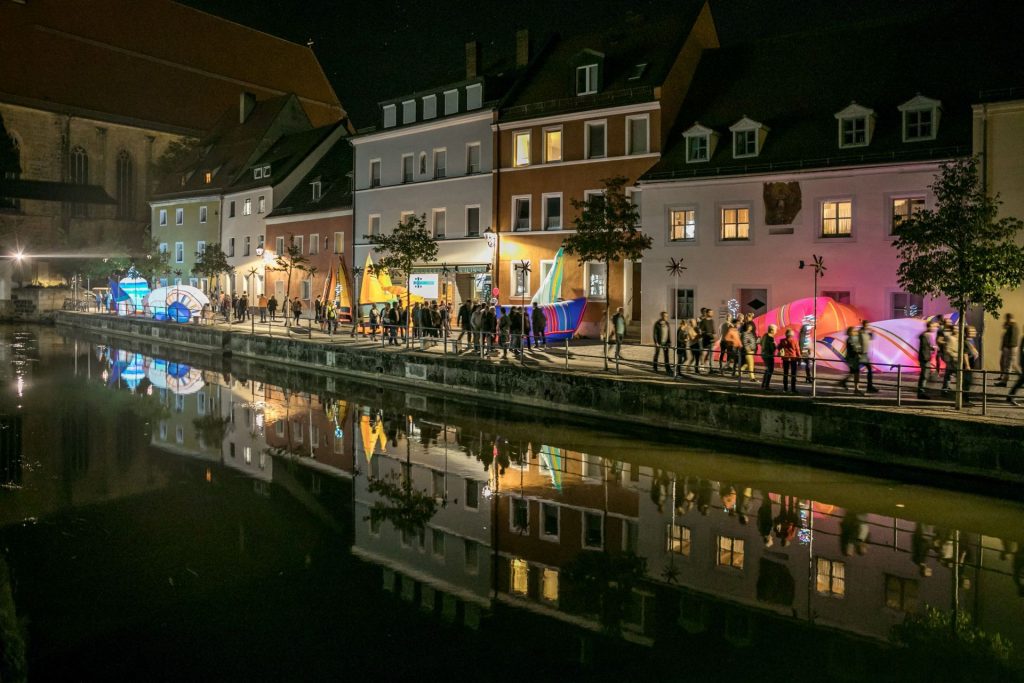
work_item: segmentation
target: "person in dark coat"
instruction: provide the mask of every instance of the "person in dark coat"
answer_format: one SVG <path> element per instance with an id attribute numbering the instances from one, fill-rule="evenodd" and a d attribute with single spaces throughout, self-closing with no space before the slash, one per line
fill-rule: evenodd
<path id="1" fill-rule="evenodd" d="M 776 362 L 776 349 L 775 334 L 777 330 L 776 325 L 770 325 L 760 341 L 760 352 L 764 367 L 764 372 L 761 387 L 765 390 L 771 390 L 771 381 L 774 373 Z"/>
<path id="2" fill-rule="evenodd" d="M 918 360 L 920 370 L 917 389 L 917 395 L 919 399 L 925 399 L 929 398 L 925 390 L 925 386 L 931 366 L 932 358 L 935 352 L 935 348 L 932 339 L 939 326 L 937 322 L 931 321 L 923 332 L 919 336 Z"/>
<path id="3" fill-rule="evenodd" d="M 547 321 L 543 309 L 538 306 L 534 306 L 531 314 L 533 334 L 534 334 L 535 346 L 540 346 L 547 347 L 546 338 L 546 327 Z"/>
<path id="4" fill-rule="evenodd" d="M 670 354 L 669 349 L 671 342 L 672 333 L 667 311 L 662 311 L 658 320 L 654 323 L 652 331 L 652 340 L 655 347 L 653 361 L 653 371 L 658 372 L 659 353 L 663 356 L 663 360 L 666 371 L 669 375 L 674 374 L 670 362 Z"/>
<path id="5" fill-rule="evenodd" d="M 276 314 L 278 307 L 278 302 L 276 298 L 276 295 L 272 295 L 267 304 L 267 309 L 271 316 L 271 321 L 276 321 Z"/>
<path id="6" fill-rule="evenodd" d="M 457 323 L 460 328 L 460 332 L 456 341 L 456 349 L 461 349 L 462 339 L 468 335 L 472 342 L 472 328 L 471 324 L 472 306 L 472 301 L 464 301 L 461 305 L 458 311 L 457 318 Z"/>

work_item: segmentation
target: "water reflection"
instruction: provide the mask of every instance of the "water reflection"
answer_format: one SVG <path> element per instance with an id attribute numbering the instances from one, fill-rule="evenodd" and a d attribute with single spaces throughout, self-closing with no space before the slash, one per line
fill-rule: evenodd
<path id="1" fill-rule="evenodd" d="M 230 476 L 249 482 L 258 497 L 286 496 L 310 517 L 340 535 L 351 554 L 380 568 L 380 587 L 444 621 L 475 627 L 505 609 L 590 633 L 603 633 L 647 648 L 710 636 L 732 648 L 763 648 L 778 639 L 812 632 L 832 640 L 845 633 L 869 640 L 842 640 L 836 656 L 850 676 L 859 675 L 849 651 L 887 640 L 894 625 L 926 605 L 968 613 L 976 625 L 1024 644 L 1024 573 L 1019 504 L 755 460 L 697 444 L 686 445 L 574 426 L 536 416 L 246 363 L 188 365 L 185 358 L 157 359 L 106 340 L 48 340 L 48 351 L 33 351 L 36 337 L 21 335 L 5 350 L 0 377 L 23 378 L 0 397 L 0 472 L 11 491 L 1 492 L 3 526 L 169 487 L 175 478 L 173 462 L 188 462 L 208 484 Z M 240 533 L 240 544 L 259 532 L 250 526 Z M 24 470 L 23 462 L 36 463 L 45 474 Z"/>

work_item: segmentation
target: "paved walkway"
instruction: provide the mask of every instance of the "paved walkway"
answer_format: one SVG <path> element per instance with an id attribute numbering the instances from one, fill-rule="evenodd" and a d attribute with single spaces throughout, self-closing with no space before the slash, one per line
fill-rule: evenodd
<path id="1" fill-rule="evenodd" d="M 845 389 L 838 384 L 845 374 L 822 367 L 813 386 L 805 380 L 803 367 L 799 367 L 798 395 L 786 395 L 785 399 L 818 401 L 838 404 L 912 411 L 946 417 L 984 419 L 999 423 L 1024 423 L 1024 409 L 1008 403 L 1006 397 L 1007 389 L 993 386 L 998 372 L 975 372 L 975 389 L 961 412 L 955 409 L 953 393 L 943 394 L 940 382 L 928 383 L 929 399 L 918 399 L 916 390 L 917 374 L 898 378 L 896 373 L 875 373 L 875 383 L 879 393 L 865 393 L 866 371 L 861 371 L 861 392 Z M 613 361 L 605 371 L 602 344 L 599 340 L 572 340 L 567 346 L 565 342 L 554 343 L 548 348 L 527 351 L 523 360 L 497 352 L 487 357 L 487 362 L 517 364 L 540 369 L 557 370 L 655 382 L 667 382 L 726 391 L 782 396 L 782 367 L 778 362 L 770 393 L 761 389 L 762 368 L 759 364 L 755 371 L 756 380 L 719 373 L 716 353 L 713 374 L 686 372 L 676 377 L 652 370 L 653 347 L 623 344 L 623 359 L 616 365 Z M 308 318 L 303 318 L 298 326 L 286 326 L 280 317 L 275 321 L 261 322 L 257 319 L 227 323 L 221 317 L 211 324 L 216 328 L 235 332 L 313 340 L 317 342 L 394 352 L 407 350 L 404 345 L 384 346 L 380 334 L 375 342 L 365 335 L 352 336 L 351 324 L 332 336 L 320 331 L 319 327 Z M 447 348 L 441 339 L 413 340 L 410 350 L 438 355 L 456 353 L 467 358 L 476 355 L 466 349 L 467 334 L 460 351 L 456 351 L 458 332 L 448 339 Z M 1024 391 L 1017 396 L 1024 402 Z M 955 377 L 950 384 L 955 389 Z"/>

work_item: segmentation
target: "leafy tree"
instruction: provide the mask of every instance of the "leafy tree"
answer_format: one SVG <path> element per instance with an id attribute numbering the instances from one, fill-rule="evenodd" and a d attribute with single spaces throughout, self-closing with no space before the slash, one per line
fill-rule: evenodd
<path id="1" fill-rule="evenodd" d="M 173 140 L 168 144 L 163 153 L 154 164 L 159 177 L 162 177 L 183 167 L 187 162 L 196 160 L 198 155 L 197 145 L 199 141 L 194 138 L 182 138 Z"/>
<path id="2" fill-rule="evenodd" d="M 425 214 L 418 216 L 413 214 L 398 223 L 390 234 L 366 236 L 374 246 L 374 252 L 380 254 L 376 269 L 387 269 L 393 278 L 405 279 L 407 283 L 407 296 L 406 309 L 409 309 L 410 294 L 409 289 L 411 272 L 414 264 L 419 263 L 423 264 L 432 262 L 437 258 L 438 249 L 436 241 L 428 229 Z M 409 344 L 408 326 L 411 316 L 407 316 L 406 340 Z"/>
<path id="3" fill-rule="evenodd" d="M 641 232 L 638 207 L 625 195 L 625 186 L 628 181 L 626 177 L 618 176 L 602 180 L 605 190 L 603 194 L 597 194 L 584 201 L 573 199 L 571 204 L 580 213 L 574 221 L 575 233 L 565 239 L 563 245 L 566 253 L 577 256 L 579 263 L 596 262 L 605 264 L 607 280 L 610 263 L 624 259 L 637 260 L 652 246 L 652 237 Z M 608 338 L 610 307 L 606 296 L 605 308 L 604 365 L 607 370 Z"/>
<path id="4" fill-rule="evenodd" d="M 309 259 L 304 256 L 300 247 L 296 245 L 292 236 L 289 236 L 289 243 L 284 252 L 280 253 L 275 256 L 275 265 L 269 269 L 278 272 L 284 272 L 287 274 L 285 294 L 286 298 L 290 298 L 290 286 L 293 272 L 298 271 L 304 273 L 308 273 L 310 269 Z M 284 311 L 286 318 L 290 311 Z"/>
<path id="5" fill-rule="evenodd" d="M 168 272 L 170 268 L 170 252 L 160 250 L 160 244 L 155 240 L 150 239 L 145 250 L 130 256 L 130 262 L 141 277 L 152 283 L 161 275 Z"/>
<path id="6" fill-rule="evenodd" d="M 207 278 L 213 282 L 222 274 L 233 274 L 234 268 L 228 263 L 226 254 L 223 251 L 220 243 L 211 243 L 201 252 L 196 252 L 196 261 L 192 271 L 198 276 Z"/>
<path id="7" fill-rule="evenodd" d="M 1012 217 L 997 218 L 1001 202 L 998 196 L 989 197 L 979 182 L 977 159 L 973 157 L 945 162 L 931 188 L 937 199 L 936 210 L 920 210 L 898 226 L 894 243 L 901 261 L 898 271 L 899 284 L 914 294 L 946 297 L 959 314 L 958 357 L 963 358 L 965 311 L 978 305 L 997 318 L 1002 304 L 1001 290 L 1017 288 L 1024 279 L 1024 248 L 1016 242 L 1024 224 L 1020 219 Z M 957 372 L 957 407 L 962 405 L 962 372 Z"/>

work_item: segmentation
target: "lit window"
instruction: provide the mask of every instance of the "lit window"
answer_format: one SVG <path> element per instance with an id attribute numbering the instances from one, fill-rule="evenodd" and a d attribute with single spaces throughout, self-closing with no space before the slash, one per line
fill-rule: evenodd
<path id="1" fill-rule="evenodd" d="M 885 575 L 885 604 L 889 608 L 905 612 L 912 612 L 916 609 L 919 584 L 918 580 L 890 575 Z"/>
<path id="2" fill-rule="evenodd" d="M 252 203 L 251 198 L 246 198 L 243 203 L 243 208 L 242 215 L 252 215 Z"/>
<path id="3" fill-rule="evenodd" d="M 557 569 L 549 568 L 544 568 L 542 575 L 542 598 L 546 601 L 554 603 L 558 601 L 559 593 L 559 573 Z"/>
<path id="4" fill-rule="evenodd" d="M 514 135 L 514 166 L 519 167 L 530 165 L 530 132 L 521 132 Z"/>
<path id="5" fill-rule="evenodd" d="M 207 184 L 211 184 L 212 182 L 213 173 L 210 171 L 206 171 L 204 174 L 204 183 Z"/>
<path id="6" fill-rule="evenodd" d="M 525 297 L 529 295 L 529 273 L 519 261 L 512 262 L 513 288 L 513 297 Z"/>
<path id="7" fill-rule="evenodd" d="M 275 251 L 277 255 L 282 255 L 285 251 L 285 239 L 282 235 L 275 238 Z"/>
<path id="8" fill-rule="evenodd" d="M 702 135 L 692 136 L 686 138 L 686 150 L 687 162 L 696 162 L 707 161 L 709 157 L 709 136 Z"/>
<path id="9" fill-rule="evenodd" d="M 722 208 L 721 237 L 722 240 L 745 240 L 749 239 L 749 208 Z"/>
<path id="10" fill-rule="evenodd" d="M 544 196 L 544 229 L 562 229 L 562 198 L 561 194 L 548 194 Z"/>
<path id="11" fill-rule="evenodd" d="M 603 300 L 607 298 L 607 264 L 603 263 L 592 262 L 587 264 L 587 296 L 592 299 Z"/>
<path id="12" fill-rule="evenodd" d="M 717 565 L 722 566 L 743 569 L 744 561 L 744 540 L 742 539 L 723 536 L 719 536 L 718 541 L 718 548 Z"/>
<path id="13" fill-rule="evenodd" d="M 318 180 L 311 183 L 312 195 L 311 197 L 312 201 L 317 201 L 321 198 L 322 194 L 322 188 L 321 181 Z"/>
<path id="14" fill-rule="evenodd" d="M 184 219 L 184 208 L 177 208 L 175 211 L 176 220 L 175 221 L 176 225 L 183 225 Z"/>
<path id="15" fill-rule="evenodd" d="M 467 156 L 466 171 L 467 175 L 479 173 L 481 169 L 480 152 L 480 143 L 471 143 L 467 145 Z"/>
<path id="16" fill-rule="evenodd" d="M 852 232 L 852 201 L 848 200 L 826 201 L 822 203 L 821 236 L 826 237 L 843 237 L 850 236 Z"/>
<path id="17" fill-rule="evenodd" d="M 696 219 L 696 211 L 692 209 L 670 210 L 670 233 L 669 237 L 670 241 L 690 241 L 695 239 Z"/>
<path id="18" fill-rule="evenodd" d="M 513 220 L 514 230 L 519 231 L 529 231 L 531 228 L 531 199 L 528 195 L 524 197 L 517 197 L 513 198 Z"/>
<path id="19" fill-rule="evenodd" d="M 582 95 L 597 93 L 598 64 L 589 64 L 582 66 L 576 68 L 576 95 Z"/>
<path id="20" fill-rule="evenodd" d="M 517 558 L 511 560 L 511 592 L 518 595 L 527 595 L 528 591 L 528 586 L 529 566 L 526 560 Z"/>
<path id="21" fill-rule="evenodd" d="M 670 523 L 667 526 L 667 551 L 673 553 L 689 557 L 691 548 L 691 530 L 687 527 Z"/>
<path id="22" fill-rule="evenodd" d="M 816 563 L 816 592 L 821 595 L 825 595 L 833 597 L 843 597 L 845 593 L 845 563 L 818 557 Z"/>
<path id="23" fill-rule="evenodd" d="M 605 157 L 607 153 L 606 144 L 606 126 L 604 122 L 587 122 L 585 125 L 587 158 L 600 158 Z"/>
<path id="24" fill-rule="evenodd" d="M 923 209 L 925 204 L 925 198 L 922 196 L 914 197 L 894 198 L 892 201 L 892 229 L 893 235 L 901 224 L 913 215 Z"/>
<path id="25" fill-rule="evenodd" d="M 206 205 L 201 205 L 199 208 L 199 222 L 202 224 L 206 223 L 208 218 L 208 209 Z"/>
<path id="26" fill-rule="evenodd" d="M 627 154 L 632 155 L 645 154 L 649 153 L 648 118 L 645 114 L 645 116 L 627 117 Z"/>
<path id="27" fill-rule="evenodd" d="M 562 160 L 562 130 L 558 128 L 556 129 L 549 129 L 544 131 L 545 149 L 545 162 L 558 162 Z"/>
<path id="28" fill-rule="evenodd" d="M 589 512 L 584 512 L 584 530 L 583 546 L 589 548 L 603 548 L 603 515 L 599 513 Z"/>

